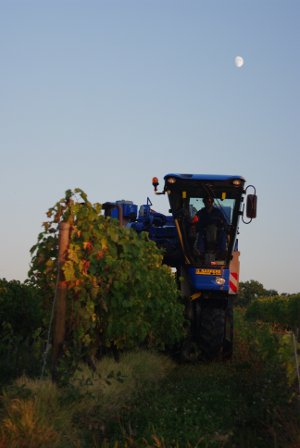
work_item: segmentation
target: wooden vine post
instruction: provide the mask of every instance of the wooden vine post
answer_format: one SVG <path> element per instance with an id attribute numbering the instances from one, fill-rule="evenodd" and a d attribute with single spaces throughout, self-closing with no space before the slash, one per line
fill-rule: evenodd
<path id="1" fill-rule="evenodd" d="M 55 302 L 53 326 L 52 358 L 52 380 L 57 381 L 57 364 L 62 352 L 63 345 L 65 337 L 66 319 L 66 305 L 67 287 L 62 269 L 65 261 L 66 261 L 67 252 L 69 244 L 70 232 L 70 223 L 66 222 L 61 222 L 59 226 L 59 241 L 58 264 L 58 279 L 55 294 Z"/>

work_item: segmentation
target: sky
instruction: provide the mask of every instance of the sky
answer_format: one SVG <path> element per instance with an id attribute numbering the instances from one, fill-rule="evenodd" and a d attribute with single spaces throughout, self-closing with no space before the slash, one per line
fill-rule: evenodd
<path id="1" fill-rule="evenodd" d="M 300 131 L 300 0 L 24 0 L 0 0 L 0 185 L 1 191 L 0 278 L 25 280 L 30 266 L 30 249 L 36 242 L 48 209 L 63 197 L 67 189 L 82 188 L 91 202 L 130 200 L 140 205 L 149 197 L 157 211 L 166 212 L 168 208 L 167 196 L 155 196 L 151 183 L 152 176 L 159 177 L 161 187 L 166 173 L 229 174 L 245 176 L 247 184 L 255 185 L 258 196 L 258 216 L 250 225 L 240 224 L 239 244 L 241 266 L 240 281 L 257 280 L 266 288 L 289 293 L 300 292 L 300 209 L 299 205 Z M 245 64 L 240 68 L 233 61 L 237 55 L 243 56 Z"/>

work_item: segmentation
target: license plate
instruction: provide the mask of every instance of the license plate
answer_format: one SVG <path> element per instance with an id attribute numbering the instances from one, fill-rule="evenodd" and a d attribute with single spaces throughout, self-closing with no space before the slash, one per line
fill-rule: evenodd
<path id="1" fill-rule="evenodd" d="M 217 269 L 203 268 L 199 268 L 195 270 L 196 275 L 211 275 L 220 276 L 222 273 L 221 269 Z"/>

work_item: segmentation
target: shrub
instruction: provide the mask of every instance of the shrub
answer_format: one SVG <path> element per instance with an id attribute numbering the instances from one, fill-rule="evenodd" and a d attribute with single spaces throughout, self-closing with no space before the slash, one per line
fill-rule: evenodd
<path id="1" fill-rule="evenodd" d="M 296 328 L 300 328 L 300 294 L 291 294 L 293 295 L 283 296 L 266 297 L 255 300 L 247 309 L 246 316 L 248 319 L 265 321 L 263 322 L 275 323 L 295 331 Z"/>
<path id="2" fill-rule="evenodd" d="M 9 281 L 1 278 L 0 283 L 0 360 L 1 367 L 0 372 L 0 382 L 3 383 L 9 381 L 24 372 L 31 376 L 35 374 L 41 369 L 42 335 L 44 327 L 43 320 L 45 316 L 39 290 L 28 284 L 13 280 Z"/>

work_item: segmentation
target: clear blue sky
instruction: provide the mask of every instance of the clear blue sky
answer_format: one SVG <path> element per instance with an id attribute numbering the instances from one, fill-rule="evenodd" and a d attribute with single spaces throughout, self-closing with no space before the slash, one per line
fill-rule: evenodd
<path id="1" fill-rule="evenodd" d="M 300 209 L 299 205 L 300 133 L 300 2 L 295 0 L 105 0 L 90 1 L 52 0 L 0 0 L 0 183 L 1 189 L 0 278 L 25 280 L 30 261 L 29 249 L 35 243 L 47 210 L 70 188 L 81 187 L 92 202 L 122 199 L 132 200 L 141 205 L 149 195 L 156 210 L 167 211 L 167 197 L 155 197 L 152 191 L 151 180 L 154 175 L 162 179 L 167 172 L 240 174 L 257 187 L 258 196 L 258 219 L 249 225 L 240 224 L 241 280 L 255 279 L 269 289 L 291 293 L 300 291 Z M 246 64 L 238 69 L 233 62 L 236 55 L 242 55 Z"/>

